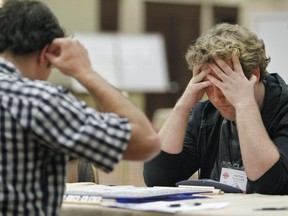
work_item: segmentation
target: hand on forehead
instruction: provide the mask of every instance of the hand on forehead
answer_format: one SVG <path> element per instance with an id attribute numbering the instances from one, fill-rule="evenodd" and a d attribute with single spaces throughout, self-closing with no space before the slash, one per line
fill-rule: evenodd
<path id="1" fill-rule="evenodd" d="M 233 70 L 233 64 L 232 59 L 222 59 L 216 56 L 215 55 L 213 63 L 206 63 L 201 66 L 201 70 L 206 70 L 210 71 L 208 73 L 213 76 L 219 80 L 219 78 L 215 71 L 214 72 L 210 65 L 212 64 L 214 65 L 224 73 L 225 73 L 223 69 L 228 67 Z M 208 80 L 206 77 L 205 80 Z"/>

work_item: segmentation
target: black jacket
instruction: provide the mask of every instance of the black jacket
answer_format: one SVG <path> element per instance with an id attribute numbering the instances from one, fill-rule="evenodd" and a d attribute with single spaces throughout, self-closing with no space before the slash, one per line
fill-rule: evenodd
<path id="1" fill-rule="evenodd" d="M 169 154 L 163 151 L 156 157 L 152 160 L 144 164 L 144 179 L 147 186 L 153 186 L 157 185 L 168 186 L 175 186 L 176 182 L 187 179 L 198 170 L 200 174 L 199 178 L 209 178 L 217 155 L 219 140 L 219 134 L 221 125 L 223 118 L 215 107 L 208 101 L 202 101 L 197 104 L 190 114 L 185 137 L 183 151 L 179 154 Z M 270 74 L 265 80 L 265 96 L 264 105 L 261 111 L 262 119 L 269 136 L 277 147 L 280 153 L 280 158 L 278 162 L 261 177 L 255 181 L 248 180 L 247 187 L 247 193 L 252 193 L 254 192 L 266 194 L 288 194 L 288 87 L 278 74 Z"/>

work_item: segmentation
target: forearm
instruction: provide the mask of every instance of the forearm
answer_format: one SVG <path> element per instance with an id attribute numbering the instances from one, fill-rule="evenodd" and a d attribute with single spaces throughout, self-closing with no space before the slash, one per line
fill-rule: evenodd
<path id="1" fill-rule="evenodd" d="M 121 116 L 126 118 L 129 113 L 127 113 L 128 108 L 129 110 L 135 108 L 133 104 L 119 91 L 112 86 L 91 69 L 89 72 L 86 72 L 80 73 L 81 75 L 77 77 L 75 77 L 88 91 L 101 110 L 101 111 L 106 112 L 115 112 Z M 129 114 L 132 116 L 129 118 L 133 118 L 133 114 Z"/>
<path id="2" fill-rule="evenodd" d="M 160 143 L 157 135 L 149 121 L 141 110 L 140 110 L 125 97 L 121 93 L 100 77 L 97 73 L 93 71 L 88 55 L 87 51 L 78 40 L 58 38 L 60 39 L 55 39 L 47 49 L 47 53 L 45 53 L 46 59 L 63 73 L 74 78 L 82 84 L 89 92 L 96 102 L 104 112 L 112 112 L 128 119 L 131 125 L 131 137 L 124 155 L 124 159 L 139 160 L 149 159 L 159 153 L 160 149 Z"/>
<path id="3" fill-rule="evenodd" d="M 82 77 L 77 77 L 77 79 L 89 92 L 96 102 L 101 108 L 102 112 L 113 112 L 117 114 L 122 117 L 128 118 L 131 124 L 132 128 L 132 134 L 130 142 L 128 147 L 124 154 L 125 159 L 133 160 L 137 160 L 148 159 L 154 156 L 158 153 L 160 149 L 160 145 L 159 140 L 156 133 L 153 129 L 151 124 L 142 111 L 139 109 L 127 98 L 119 91 L 113 87 L 99 76 L 98 74 L 93 71 L 87 73 L 83 73 Z"/>
<path id="4" fill-rule="evenodd" d="M 188 109 L 179 102 L 178 102 L 173 109 L 164 124 L 161 128 L 158 134 L 161 141 L 161 149 L 166 152 L 172 154 L 176 154 L 181 152 L 183 147 L 184 136 L 185 136 L 188 119 L 189 114 L 191 110 L 189 109 Z"/>
<path id="5" fill-rule="evenodd" d="M 210 69 L 203 69 L 202 66 L 204 65 L 199 65 L 194 67 L 193 72 L 193 76 L 182 95 L 174 107 L 171 113 L 159 132 L 159 136 L 161 141 L 161 146 L 162 150 L 168 153 L 172 154 L 176 154 L 182 152 L 184 138 L 186 131 L 189 113 L 194 108 L 197 103 L 203 96 L 205 92 L 205 88 L 210 85 L 210 81 L 204 80 L 205 76 L 210 72 Z"/>
<path id="6" fill-rule="evenodd" d="M 278 150 L 268 135 L 263 123 L 257 103 L 253 101 L 252 103 L 242 104 L 236 108 L 236 117 L 237 127 L 239 138 L 241 151 L 243 162 L 247 176 L 250 180 L 254 181 L 258 179 L 278 161 L 280 156 Z"/>

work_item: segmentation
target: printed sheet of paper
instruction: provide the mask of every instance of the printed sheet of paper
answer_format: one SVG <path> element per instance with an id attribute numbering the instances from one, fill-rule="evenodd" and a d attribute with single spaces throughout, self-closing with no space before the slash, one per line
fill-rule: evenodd
<path id="1" fill-rule="evenodd" d="M 177 202 L 177 203 L 161 201 L 156 201 L 158 202 L 152 202 L 140 204 L 135 204 L 115 203 L 108 203 L 102 204 L 106 206 L 129 209 L 140 211 L 152 211 L 170 213 L 182 212 L 187 211 L 206 210 L 219 209 L 227 207 L 230 203 L 228 202 L 208 203 L 201 203 L 201 205 L 194 205 L 193 203 Z M 179 206 L 177 207 L 170 207 L 174 205 L 172 204 L 179 204 Z"/>

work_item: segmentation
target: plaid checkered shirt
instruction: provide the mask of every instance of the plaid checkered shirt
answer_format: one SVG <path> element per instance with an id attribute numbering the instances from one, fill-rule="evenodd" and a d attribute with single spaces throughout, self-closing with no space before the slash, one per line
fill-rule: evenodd
<path id="1" fill-rule="evenodd" d="M 111 113 L 100 113 L 86 106 L 84 102 L 77 100 L 67 89 L 47 82 L 31 80 L 23 77 L 19 71 L 9 62 L 0 57 L 0 185 L 0 212 L 4 215 L 35 215 L 39 216 L 46 215 L 58 215 L 60 210 L 65 186 L 66 165 L 70 158 L 84 158 L 105 171 L 111 171 L 113 167 L 121 158 L 131 135 L 131 126 L 128 120 Z"/>

